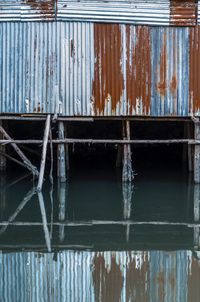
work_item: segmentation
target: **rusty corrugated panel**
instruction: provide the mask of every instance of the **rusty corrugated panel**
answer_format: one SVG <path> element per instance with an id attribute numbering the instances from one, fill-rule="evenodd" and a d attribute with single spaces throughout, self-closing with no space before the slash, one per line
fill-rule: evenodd
<path id="1" fill-rule="evenodd" d="M 127 109 L 127 113 L 132 115 L 136 112 L 138 107 L 142 108 L 141 114 L 147 115 L 150 113 L 151 93 L 151 54 L 150 27 L 145 26 L 133 27 L 127 25 L 126 28 L 126 89 Z"/>
<path id="2" fill-rule="evenodd" d="M 185 116 L 199 113 L 198 104 L 199 89 L 197 68 L 199 61 L 199 32 L 197 28 L 179 27 L 154 27 L 113 24 L 101 24 L 82 22 L 0 22 L 0 113 L 52 113 L 57 112 L 67 116 L 75 116 L 80 115 L 87 116 L 94 115 L 115 116 L 138 115 L 165 116 Z"/>
<path id="3" fill-rule="evenodd" d="M 170 25 L 181 26 L 193 26 L 197 24 L 197 18 L 198 4 L 196 0 L 171 0 L 170 3 Z"/>
<path id="4" fill-rule="evenodd" d="M 110 105 L 110 110 L 109 110 L 111 114 L 116 112 L 117 103 L 118 104 L 122 103 L 122 96 L 124 88 L 124 81 L 122 71 L 122 46 L 121 29 L 118 24 L 110 25 L 98 24 L 94 24 L 94 45 L 95 61 L 94 76 L 92 93 L 94 105 L 94 109 L 95 115 L 100 115 L 105 113 L 105 108 L 108 108 Z"/>
<path id="5" fill-rule="evenodd" d="M 194 258 L 190 258 L 189 273 L 187 287 L 188 285 L 188 301 L 193 302 L 199 301 L 200 299 L 200 288 L 199 284 L 200 276 L 200 259 L 198 258 L 192 257 Z M 198 253 L 199 255 L 199 252 Z"/>
<path id="6" fill-rule="evenodd" d="M 190 36 L 189 40 L 190 44 L 189 55 L 190 70 L 189 77 L 189 85 L 190 105 L 190 111 L 196 113 L 194 114 L 199 114 L 200 110 L 200 58 L 200 27 L 199 25 L 193 28 L 190 28 Z"/>
<path id="7" fill-rule="evenodd" d="M 56 1 L 54 0 L 1 0 L 0 7 L 0 21 L 29 21 L 48 20 L 50 21 L 55 20 L 56 6 Z"/>
<path id="8" fill-rule="evenodd" d="M 187 251 L 176 251 L 172 252 L 158 251 L 151 251 L 150 254 L 150 258 L 149 262 L 150 268 L 150 297 L 149 302 L 153 302 L 157 301 L 162 302 L 187 302 L 187 294 L 188 290 L 186 285 L 188 277 L 188 260 L 189 260 Z"/>

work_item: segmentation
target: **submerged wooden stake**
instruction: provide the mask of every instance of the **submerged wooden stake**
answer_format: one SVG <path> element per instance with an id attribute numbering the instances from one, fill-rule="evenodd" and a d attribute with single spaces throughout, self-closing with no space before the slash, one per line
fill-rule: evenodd
<path id="1" fill-rule="evenodd" d="M 46 120 L 45 127 L 44 135 L 43 140 L 43 144 L 42 155 L 41 159 L 40 172 L 38 182 L 37 190 L 40 192 L 42 189 L 43 181 L 44 177 L 44 173 L 46 161 L 46 157 L 47 149 L 48 139 L 50 127 L 50 115 L 48 115 Z"/>
<path id="2" fill-rule="evenodd" d="M 124 144 L 123 149 L 123 162 L 122 177 L 122 181 L 125 182 L 132 182 L 133 178 L 132 162 L 131 157 L 131 148 L 130 144 Z M 130 122 L 127 120 L 123 122 L 123 139 L 126 140 L 130 140 Z"/>
<path id="3" fill-rule="evenodd" d="M 200 145 L 195 145 L 194 150 L 194 182 L 196 183 L 200 183 Z M 194 135 L 196 140 L 200 140 L 200 123 L 198 122 L 199 123 L 195 123 L 194 126 L 195 131 Z"/>
<path id="4" fill-rule="evenodd" d="M 29 171 L 31 171 L 34 176 L 39 176 L 39 173 L 37 169 L 30 161 L 20 149 L 15 142 L 12 142 L 11 145 L 17 153 L 19 156 L 23 161 L 23 162 L 26 166 Z M 7 140 L 12 140 L 11 138 L 2 126 L 0 124 L 0 131 Z"/>
<path id="5" fill-rule="evenodd" d="M 61 183 L 66 181 L 66 162 L 65 149 L 65 145 L 63 144 L 58 144 L 58 152 L 57 157 L 58 161 L 57 168 L 58 173 L 58 177 Z M 63 139 L 65 138 L 64 129 L 64 123 L 62 122 L 58 122 L 58 135 L 59 139 Z"/>

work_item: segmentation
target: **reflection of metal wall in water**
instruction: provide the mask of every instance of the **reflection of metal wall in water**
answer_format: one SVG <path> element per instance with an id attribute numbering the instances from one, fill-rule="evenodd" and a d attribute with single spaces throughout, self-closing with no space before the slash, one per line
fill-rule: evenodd
<path id="1" fill-rule="evenodd" d="M 57 111 L 67 116 L 81 115 L 85 116 L 94 115 L 114 116 L 127 115 L 176 116 L 185 116 L 193 114 L 199 114 L 200 107 L 199 58 L 199 43 L 200 39 L 198 22 L 200 7 L 195 1 L 163 1 L 159 0 L 137 1 L 133 4 L 128 1 L 111 1 L 104 3 L 100 1 L 55 1 L 51 0 L 31 1 L 10 0 L 1 2 L 0 9 L 0 38 L 1 42 L 0 51 L 0 113 L 53 113 Z M 97 23 L 103 20 L 109 23 Z"/>
<path id="2" fill-rule="evenodd" d="M 200 299 L 199 292 L 191 292 L 196 284 L 195 278 L 200 274 L 200 266 L 198 261 L 193 258 L 191 252 L 184 251 L 170 252 L 133 252 L 104 252 L 74 251 L 63 251 L 54 254 L 48 253 L 37 253 L 29 252 L 0 254 L 0 286 L 1 296 L 5 302 L 17 300 L 24 301 L 36 301 L 37 299 L 47 301 L 82 301 L 99 301 L 103 302 L 110 301 L 138 301 L 136 302 L 155 301 L 164 302 L 171 301 L 182 302 L 186 301 L 188 297 L 197 299 L 192 301 L 197 301 Z"/>

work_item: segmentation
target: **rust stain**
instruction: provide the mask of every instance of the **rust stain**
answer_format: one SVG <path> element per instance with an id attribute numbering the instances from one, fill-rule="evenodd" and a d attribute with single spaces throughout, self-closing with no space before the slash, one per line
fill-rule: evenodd
<path id="1" fill-rule="evenodd" d="M 191 28 L 189 30 L 189 38 L 190 42 L 189 57 L 189 67 L 190 65 L 189 72 L 189 96 L 190 100 L 189 105 L 190 109 L 190 113 L 197 113 L 200 109 L 200 73 L 199 75 L 200 67 L 200 26 L 195 26 L 197 27 Z"/>
<path id="2" fill-rule="evenodd" d="M 193 302 L 200 301 L 200 288 L 199 284 L 200 276 L 200 260 L 194 258 L 194 257 L 190 260 L 192 261 L 191 266 L 191 272 L 189 272 L 188 279 L 188 285 L 187 283 L 188 291 L 188 301 Z"/>
<path id="3" fill-rule="evenodd" d="M 103 255 L 99 254 L 96 254 L 94 261 L 93 278 L 95 293 L 95 301 L 98 302 L 116 302 L 121 301 L 121 293 L 123 285 L 123 278 L 122 273 L 120 269 L 120 265 L 116 263 L 116 261 L 114 255 L 111 256 L 111 261 L 109 270 L 106 266 L 105 260 Z"/>
<path id="4" fill-rule="evenodd" d="M 130 106 L 130 114 L 137 110 L 136 106 L 137 107 L 141 105 L 140 102 L 142 102 L 142 108 L 143 114 L 149 114 L 150 110 L 151 92 L 151 56 L 150 33 L 150 28 L 146 26 L 137 26 L 135 35 L 133 32 L 134 27 L 127 25 L 126 28 L 126 51 L 127 49 L 126 58 L 126 82 L 127 98 L 129 102 Z M 134 36 L 137 39 L 134 42 Z"/>
<path id="5" fill-rule="evenodd" d="M 157 280 L 159 286 L 158 287 L 158 293 L 159 301 L 164 301 L 165 296 L 165 292 L 164 285 L 165 284 L 164 279 L 164 272 L 162 271 L 160 271 L 158 275 Z"/>
<path id="6" fill-rule="evenodd" d="M 197 9 L 198 11 L 197 5 L 197 1 L 193 0 L 172 0 L 174 1 L 170 1 L 170 24 L 176 26 L 194 26 L 197 22 Z"/>
<path id="7" fill-rule="evenodd" d="M 157 88 L 161 96 L 165 96 L 167 88 L 167 57 L 166 40 L 166 33 L 165 31 L 163 41 L 163 45 L 160 56 L 160 61 L 158 74 L 159 78 L 159 81 L 157 85 Z"/>
<path id="8" fill-rule="evenodd" d="M 29 5 L 33 10 L 35 10 L 45 18 L 54 17 L 55 13 L 55 0 L 25 0 L 25 3 Z"/>
<path id="9" fill-rule="evenodd" d="M 170 85 L 170 89 L 173 94 L 175 94 L 177 89 L 177 81 L 175 73 L 172 77 L 172 79 Z"/>
<path id="10" fill-rule="evenodd" d="M 141 301 L 145 302 L 149 301 L 148 293 L 149 289 L 149 284 L 145 282 L 149 281 L 148 274 L 147 276 L 149 269 L 149 264 L 147 258 L 144 253 L 143 257 L 143 261 L 141 267 L 142 268 L 137 268 L 136 260 L 135 259 L 131 259 L 131 253 L 129 253 L 129 256 L 131 260 L 127 268 L 126 273 L 126 301 Z"/>
<path id="11" fill-rule="evenodd" d="M 122 55 L 121 29 L 119 24 L 94 24 L 94 48 L 95 56 L 94 77 L 92 89 L 92 97 L 94 104 L 94 110 L 96 115 L 103 114 L 106 106 L 111 106 L 112 112 L 115 114 L 118 103 L 120 103 L 124 88 L 124 80 L 122 70 L 122 65 L 121 61 Z"/>

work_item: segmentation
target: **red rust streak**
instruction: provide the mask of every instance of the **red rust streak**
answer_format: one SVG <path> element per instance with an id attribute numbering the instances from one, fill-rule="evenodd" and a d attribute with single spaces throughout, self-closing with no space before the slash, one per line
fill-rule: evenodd
<path id="1" fill-rule="evenodd" d="M 119 24 L 94 24 L 94 50 L 95 56 L 94 77 L 92 91 L 92 93 L 94 104 L 95 115 L 99 115 L 104 114 L 108 102 L 111 102 L 111 108 L 113 113 L 115 114 L 118 103 L 120 103 L 124 88 L 124 81 L 122 71 L 122 66 L 121 62 L 122 54 L 121 31 Z"/>
<path id="2" fill-rule="evenodd" d="M 200 26 L 197 26 L 193 28 L 190 28 L 190 43 L 189 60 L 190 68 L 189 83 L 189 87 L 190 107 L 190 113 L 197 113 L 200 109 L 200 73 L 199 75 L 200 67 Z"/>
<path id="3" fill-rule="evenodd" d="M 150 28 L 146 26 L 138 26 L 137 25 L 135 35 L 133 31 L 134 27 L 127 25 L 126 28 L 126 82 L 127 98 L 129 102 L 130 106 L 130 114 L 137 110 L 136 106 L 139 101 L 142 101 L 142 107 L 143 114 L 150 114 L 151 89 L 151 57 L 150 34 Z M 136 42 L 134 42 L 134 37 L 136 38 Z"/>
<path id="4" fill-rule="evenodd" d="M 193 0 L 172 0 L 174 1 L 170 1 L 170 24 L 176 26 L 194 26 L 197 22 L 197 1 Z"/>
<path id="5" fill-rule="evenodd" d="M 120 265 L 116 263 L 115 257 L 112 254 L 111 259 L 110 268 L 109 270 L 106 266 L 105 260 L 103 255 L 99 255 L 97 254 L 94 259 L 94 263 L 93 278 L 95 293 L 95 301 L 98 302 L 120 302 L 121 300 L 121 293 L 123 286 L 123 278 L 122 273 L 120 269 Z"/>
<path id="6" fill-rule="evenodd" d="M 56 0 L 25 0 L 25 3 L 29 5 L 32 9 L 36 10 L 39 14 L 41 14 L 44 19 L 51 17 L 51 18 L 54 17 L 55 13 L 54 9 L 55 1 Z"/>
<path id="7" fill-rule="evenodd" d="M 166 33 L 164 33 L 163 46 L 160 56 L 160 64 L 159 77 L 159 81 L 157 87 L 158 90 L 161 96 L 165 96 L 167 88 L 167 58 L 166 41 Z"/>

